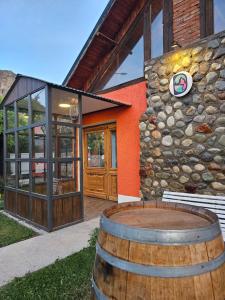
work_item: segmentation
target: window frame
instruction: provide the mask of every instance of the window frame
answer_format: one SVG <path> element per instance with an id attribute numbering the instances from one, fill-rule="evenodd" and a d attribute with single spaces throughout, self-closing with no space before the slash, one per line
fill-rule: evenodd
<path id="1" fill-rule="evenodd" d="M 148 0 L 141 12 L 137 16 L 127 32 L 124 36 L 120 43 L 116 46 L 109 58 L 103 70 L 96 76 L 94 80 L 89 87 L 89 91 L 97 93 L 103 91 L 114 90 L 116 87 L 129 85 L 131 82 L 140 81 L 141 77 L 144 81 L 144 70 L 145 62 L 151 59 L 151 24 L 150 7 L 152 2 L 157 0 Z M 108 77 L 108 73 L 116 57 L 120 52 L 123 47 L 130 38 L 138 23 L 143 19 L 143 38 L 144 42 L 143 53 L 144 60 L 143 61 L 143 76 L 138 78 L 127 81 L 104 89 L 104 86 L 106 82 L 105 78 Z M 163 0 L 163 54 L 167 52 L 171 51 L 171 47 L 173 43 L 173 5 L 172 1 Z"/>

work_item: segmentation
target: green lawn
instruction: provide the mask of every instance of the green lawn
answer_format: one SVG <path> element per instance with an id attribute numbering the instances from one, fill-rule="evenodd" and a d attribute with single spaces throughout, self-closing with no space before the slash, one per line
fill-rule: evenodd
<path id="1" fill-rule="evenodd" d="M 55 300 L 61 299 L 66 300 L 70 299 L 81 300 L 85 300 L 90 299 L 90 292 L 91 284 L 90 282 L 93 265 L 95 254 L 95 246 L 97 234 L 97 230 L 96 229 L 89 242 L 89 246 L 81 251 L 61 260 L 57 261 L 53 264 L 36 272 L 26 275 L 25 277 L 16 279 L 7 285 L 0 289 L 0 300 L 5 300 L 9 299 L 16 300 L 21 300 L 25 299 L 30 300 L 34 300 L 41 299 L 46 300 L 50 299 Z"/>
<path id="2" fill-rule="evenodd" d="M 21 225 L 15 221 L 0 213 L 0 247 L 4 247 L 5 246 L 19 241 L 24 240 L 36 235 L 36 233 L 32 231 L 32 230 Z"/>

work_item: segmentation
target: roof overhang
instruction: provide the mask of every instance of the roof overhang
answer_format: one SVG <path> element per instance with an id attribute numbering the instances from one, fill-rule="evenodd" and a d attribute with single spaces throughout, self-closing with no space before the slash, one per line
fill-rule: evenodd
<path id="1" fill-rule="evenodd" d="M 76 94 L 81 96 L 82 102 L 82 113 L 83 115 L 117 107 L 130 107 L 132 104 L 122 101 L 108 98 L 76 89 L 67 87 L 36 78 L 18 74 L 17 75 L 14 82 L 5 96 L 1 104 L 3 106 L 12 103 L 18 99 L 22 98 L 28 94 L 33 92 L 31 88 L 37 89 L 42 88 L 46 86 L 49 86 L 59 90 L 62 90 Z M 23 93 L 23 87 L 25 88 Z M 17 93 L 14 91 L 17 90 Z"/>
<path id="2" fill-rule="evenodd" d="M 132 25 L 138 17 L 146 3 L 148 0 L 110 0 L 90 35 L 88 39 L 67 75 L 62 84 L 67 86 L 71 86 L 80 89 L 91 90 L 93 89 L 88 87 L 90 83 L 89 80 L 95 73 L 99 75 L 98 68 L 101 64 L 105 65 L 102 60 L 107 60 L 116 51 Z"/>

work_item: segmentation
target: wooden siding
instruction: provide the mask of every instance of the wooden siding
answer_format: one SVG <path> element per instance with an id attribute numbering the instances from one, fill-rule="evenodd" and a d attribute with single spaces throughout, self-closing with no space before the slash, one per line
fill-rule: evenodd
<path id="1" fill-rule="evenodd" d="M 33 222 L 45 227 L 46 228 L 48 227 L 47 216 L 47 201 L 43 199 L 37 198 L 32 197 L 32 207 L 31 211 L 32 211 L 31 219 Z"/>
<path id="2" fill-rule="evenodd" d="M 64 199 L 62 195 L 62 198 L 56 199 L 53 200 L 53 229 L 55 229 L 60 226 L 70 223 L 82 220 L 82 216 L 81 211 L 82 213 L 81 205 L 82 207 L 82 201 L 80 196 L 76 196 L 64 197 Z"/>
<path id="3" fill-rule="evenodd" d="M 22 76 L 17 78 L 5 98 L 4 101 L 6 105 L 12 103 L 18 99 L 41 88 L 42 87 L 46 86 L 46 83 L 40 80 L 34 79 L 35 78 L 23 77 Z"/>

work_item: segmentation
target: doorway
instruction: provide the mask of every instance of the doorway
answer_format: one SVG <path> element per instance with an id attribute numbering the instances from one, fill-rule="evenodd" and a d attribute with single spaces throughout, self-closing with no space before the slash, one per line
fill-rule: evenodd
<path id="1" fill-rule="evenodd" d="M 84 129 L 84 194 L 87 196 L 95 197 L 108 200 L 117 201 L 117 143 L 116 128 L 116 124 L 106 124 L 108 125 L 91 127 Z"/>

